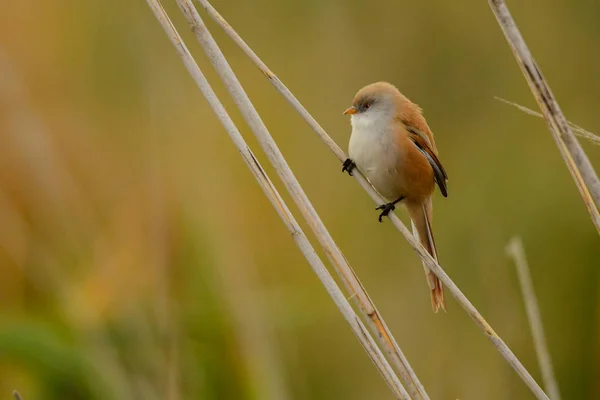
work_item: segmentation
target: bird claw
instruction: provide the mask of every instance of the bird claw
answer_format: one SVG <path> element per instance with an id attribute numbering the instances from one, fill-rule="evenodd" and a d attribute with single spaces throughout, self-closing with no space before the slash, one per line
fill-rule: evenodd
<path id="1" fill-rule="evenodd" d="M 383 222 L 382 219 L 384 216 L 388 216 L 388 215 L 391 211 L 395 210 L 395 203 L 391 202 L 379 206 L 375 209 L 378 210 L 382 210 L 382 211 L 379 215 L 378 220 L 380 223 Z"/>
<path id="2" fill-rule="evenodd" d="M 395 210 L 395 206 L 398 202 L 402 201 L 406 197 L 402 196 L 395 200 L 395 201 L 383 204 L 377 207 L 376 206 L 376 210 L 382 210 L 378 218 L 379 222 L 383 222 L 382 219 L 384 216 L 388 216 L 391 211 Z"/>
<path id="3" fill-rule="evenodd" d="M 343 162 L 342 172 L 348 172 L 349 175 L 352 176 L 352 172 L 356 167 L 356 165 L 354 161 L 349 158 L 348 158 Z"/>

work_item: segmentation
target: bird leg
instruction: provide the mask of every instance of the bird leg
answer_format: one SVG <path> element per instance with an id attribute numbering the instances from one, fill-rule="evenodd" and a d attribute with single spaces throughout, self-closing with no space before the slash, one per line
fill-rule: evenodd
<path id="1" fill-rule="evenodd" d="M 342 172 L 348 172 L 349 175 L 352 176 L 352 170 L 357 167 L 356 166 L 355 162 L 349 158 L 348 158 L 344 161 L 343 165 Z"/>
<path id="2" fill-rule="evenodd" d="M 383 217 L 388 215 L 389 213 L 395 209 L 395 205 L 406 197 L 402 196 L 395 200 L 395 201 L 384 204 L 377 207 L 376 210 L 382 210 L 377 220 L 381 223 Z"/>

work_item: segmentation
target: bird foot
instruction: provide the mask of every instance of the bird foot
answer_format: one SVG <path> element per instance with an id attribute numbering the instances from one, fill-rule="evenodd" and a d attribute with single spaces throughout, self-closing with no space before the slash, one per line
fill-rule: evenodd
<path id="1" fill-rule="evenodd" d="M 354 161 L 349 158 L 345 160 L 343 164 L 342 172 L 348 172 L 349 175 L 352 176 L 352 172 L 356 167 L 356 165 Z"/>
<path id="2" fill-rule="evenodd" d="M 378 220 L 381 224 L 383 217 L 388 215 L 391 211 L 395 210 L 395 203 L 391 202 L 379 206 L 375 209 L 378 210 L 382 210 L 380 214 L 379 215 Z"/>
<path id="3" fill-rule="evenodd" d="M 396 204 L 404 199 L 404 195 L 395 200 L 395 201 L 384 204 L 377 207 L 376 210 L 382 210 L 377 220 L 381 223 L 384 216 L 388 216 L 388 215 L 391 211 L 395 210 L 395 206 Z"/>

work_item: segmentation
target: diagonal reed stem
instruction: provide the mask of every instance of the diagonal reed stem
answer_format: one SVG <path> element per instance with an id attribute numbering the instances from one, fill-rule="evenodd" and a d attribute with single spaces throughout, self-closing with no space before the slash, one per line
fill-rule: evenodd
<path id="1" fill-rule="evenodd" d="M 422 259 L 426 266 L 441 279 L 458 302 L 492 342 L 499 352 L 517 373 L 538 399 L 549 399 L 531 375 L 506 344 L 497 334 L 440 266 L 426 251 L 402 222 L 395 213 L 390 213 L 388 216 L 392 223 L 405 237 L 409 243 Z M 197 0 L 209 14 L 221 27 L 226 33 L 254 63 L 268 79 L 271 83 L 290 104 L 305 120 L 342 163 L 347 158 L 345 154 L 285 85 L 281 81 L 262 61 L 214 8 L 207 0 Z M 379 205 L 385 202 L 356 168 L 353 172 L 353 176 L 370 197 Z"/>
<path id="2" fill-rule="evenodd" d="M 572 131 L 567 121 L 535 61 L 506 5 L 504 0 L 488 0 L 491 8 L 505 36 L 527 82 L 548 124 L 551 133 L 583 199 L 585 205 L 596 228 L 600 234 L 600 215 L 597 208 L 600 203 L 600 182 L 592 165 Z"/>
<path id="3" fill-rule="evenodd" d="M 590 141 L 591 143 L 596 145 L 600 145 L 600 136 L 597 135 L 567 120 L 569 126 L 575 134 Z M 507 104 L 513 106 L 527 114 L 542 118 L 544 118 L 543 114 L 530 109 L 517 103 L 495 96 L 494 97 L 495 99 Z"/>
<path id="4" fill-rule="evenodd" d="M 521 238 L 515 237 L 509 243 L 506 248 L 507 254 L 514 260 L 520 285 L 531 330 L 544 385 L 552 400 L 560 400 L 559 388 L 554 374 L 550 355 L 546 341 L 540 311 L 533 286 L 530 272 Z"/>
<path id="5" fill-rule="evenodd" d="M 259 115 L 197 11 L 190 0 L 176 0 L 202 47 L 224 83 L 243 116 L 257 138 L 261 146 L 319 242 L 324 249 L 328 258 L 341 278 L 352 297 L 358 304 L 365 317 L 366 321 L 391 359 L 411 395 L 416 399 L 429 400 L 428 395 L 416 375 L 362 284 L 328 231 L 288 165 L 285 159 Z"/>
<path id="6" fill-rule="evenodd" d="M 194 80 L 208 101 L 211 107 L 223 125 L 259 184 L 290 232 L 293 239 L 304 255 L 361 343 L 369 356 L 379 370 L 397 398 L 410 400 L 410 397 L 394 372 L 392 368 L 370 334 L 345 297 L 326 268 L 274 186 L 244 140 L 199 68 L 158 0 L 146 0 L 149 6 L 165 31 Z"/>

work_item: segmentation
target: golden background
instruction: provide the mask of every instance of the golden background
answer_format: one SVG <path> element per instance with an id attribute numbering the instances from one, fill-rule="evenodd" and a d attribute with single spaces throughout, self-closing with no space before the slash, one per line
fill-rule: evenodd
<path id="1" fill-rule="evenodd" d="M 288 234 L 176 54 L 145 1 L 2 1 L 0 12 L 0 399 L 16 388 L 27 399 L 389 399 L 390 392 Z M 214 5 L 345 150 L 350 130 L 348 118 L 341 115 L 360 86 L 379 80 L 389 80 L 424 109 L 450 180 L 447 200 L 436 194 L 434 228 L 441 264 L 541 384 L 541 380 L 514 266 L 504 252 L 510 237 L 521 234 L 525 245 L 560 388 L 564 399 L 600 398 L 599 238 L 544 122 L 494 99 L 496 95 L 536 109 L 534 101 L 486 1 L 215 1 Z M 432 399 L 528 399 L 533 395 L 454 300 L 448 299 L 448 314 L 433 315 L 420 260 L 388 220 L 379 225 L 374 205 L 304 122 L 215 24 L 201 12 L 315 207 L 375 301 Z M 593 131 L 600 132 L 600 51 L 600 5 L 591 1 L 510 1 L 511 11 L 568 119 Z M 194 39 L 173 0 L 164 5 L 244 135 L 282 193 L 283 187 Z M 600 169 L 600 148 L 582 141 L 591 161 Z"/>

